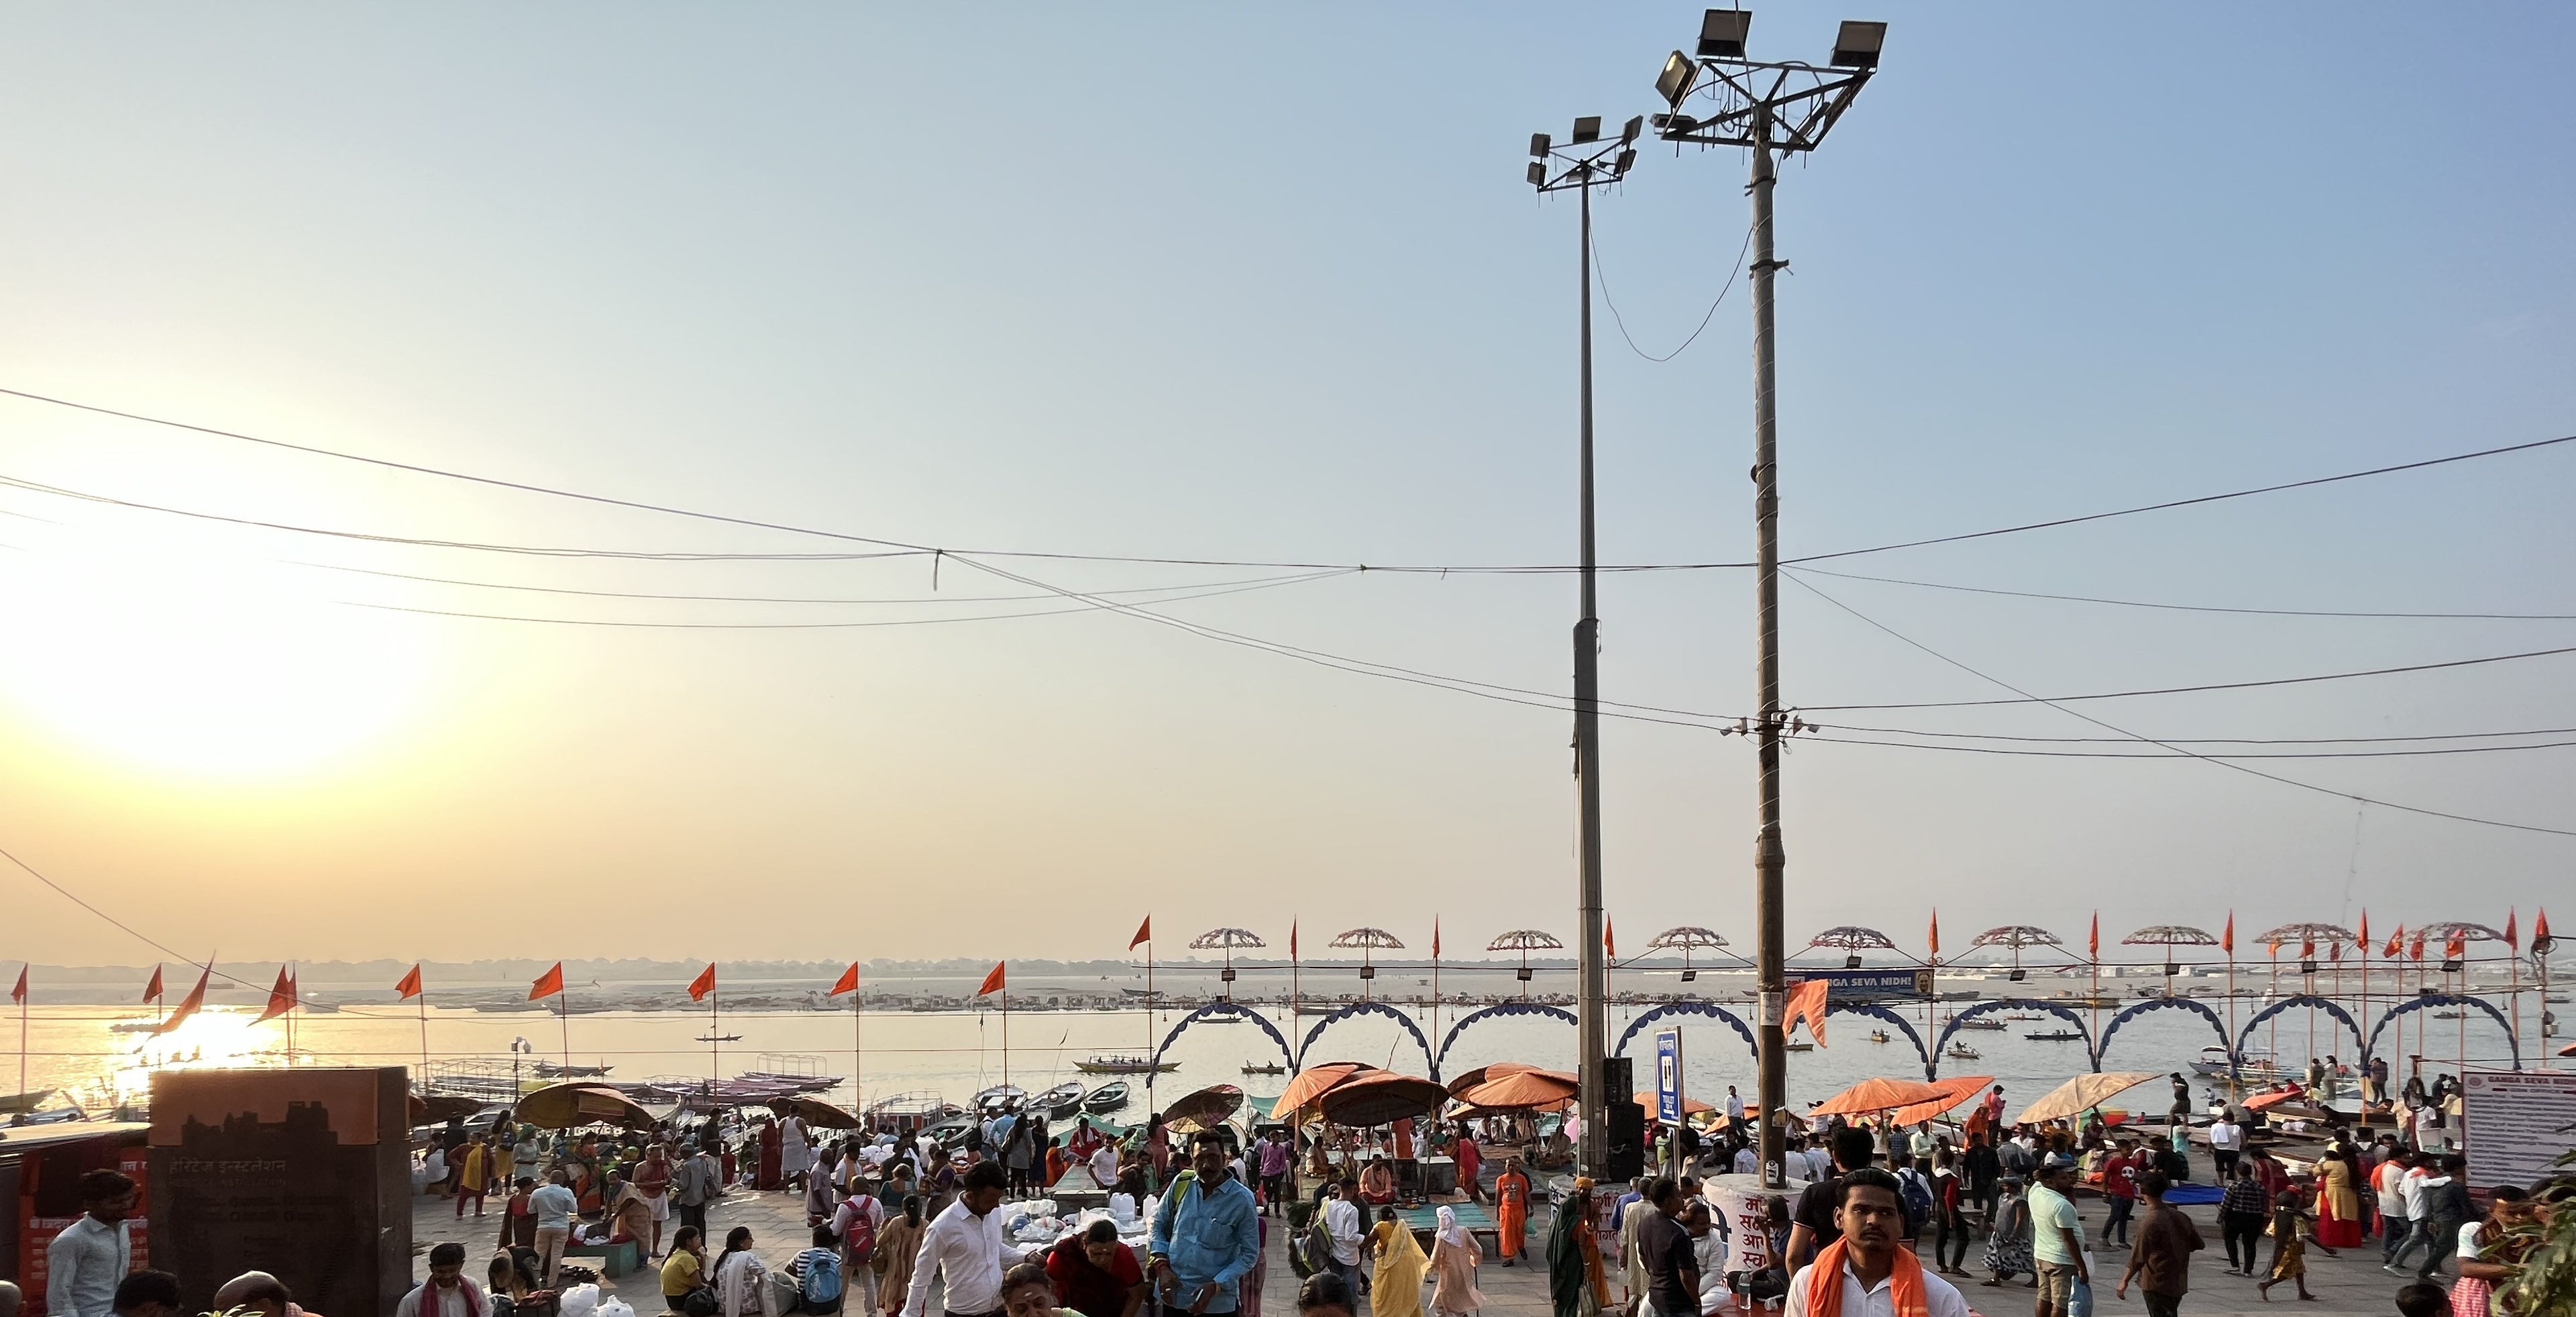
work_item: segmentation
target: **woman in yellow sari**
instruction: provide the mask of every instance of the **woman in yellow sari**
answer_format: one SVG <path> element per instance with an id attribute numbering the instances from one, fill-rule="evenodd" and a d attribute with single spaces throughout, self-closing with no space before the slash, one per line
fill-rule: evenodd
<path id="1" fill-rule="evenodd" d="M 1372 1317 L 1424 1317 L 1421 1293 L 1429 1261 L 1392 1206 L 1382 1208 L 1372 1235 L 1372 1250 L 1377 1263 L 1369 1291 L 1369 1304 Z"/>

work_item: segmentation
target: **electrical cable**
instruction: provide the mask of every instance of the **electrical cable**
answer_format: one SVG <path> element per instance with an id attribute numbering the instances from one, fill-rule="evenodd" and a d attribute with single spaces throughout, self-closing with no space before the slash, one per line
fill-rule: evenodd
<path id="1" fill-rule="evenodd" d="M 77 906 L 182 964 L 197 964 L 191 958 L 160 942 L 91 903 L 33 867 L 6 849 L 0 849 L 0 856 L 41 883 Z M 253 990 L 266 991 L 269 986 L 242 979 L 212 967 L 209 961 L 206 968 L 215 976 Z"/>
<path id="2" fill-rule="evenodd" d="M 2556 735 L 2576 735 L 2576 726 L 2499 731 L 2429 734 L 2299 738 L 2197 737 L 2163 737 L 2158 739 L 2176 744 L 2224 745 L 2311 745 L 2413 743 L 2432 741 L 2498 739 Z M 1954 739 L 2073 744 L 2094 743 L 2130 743 L 2129 737 L 2041 736 L 1865 726 L 1837 723 L 1831 729 L 1878 734 Z"/>
<path id="3" fill-rule="evenodd" d="M 1659 356 L 1648 353 L 1636 344 L 1611 296 L 1607 283 L 1605 268 L 1598 250 L 1597 236 L 1589 238 L 1595 279 L 1604 304 L 1610 311 L 1623 339 L 1635 354 L 1647 361 L 1658 364 L 1667 363 L 1689 348 L 1708 326 L 1740 276 L 1753 234 L 1753 229 L 1749 227 L 1726 282 L 1696 328 L 1671 353 Z"/>
<path id="4" fill-rule="evenodd" d="M 2027 749 L 1995 746 L 1941 744 L 1801 734 L 1797 741 L 1903 748 L 1945 752 L 2044 757 L 2116 759 L 2167 759 L 2189 757 L 2216 760 L 2283 759 L 2340 759 L 2431 756 L 2495 753 L 2576 747 L 2576 740 L 2527 744 L 2342 751 L 2268 752 L 2225 752 L 2161 754 L 2137 752 Z"/>
<path id="5" fill-rule="evenodd" d="M 2427 620 L 2558 621 L 2576 621 L 2576 614 L 2329 610 L 2306 610 L 2181 604 L 2015 590 L 1855 574 L 1810 567 L 1801 570 L 1841 579 L 1977 594 L 2157 610 L 2242 615 L 2363 619 Z"/>
<path id="6" fill-rule="evenodd" d="M 2286 777 L 2226 759 L 2203 754 L 2119 727 L 2053 700 L 2034 696 L 2014 685 L 1956 660 L 1867 616 L 1796 575 L 1787 578 L 1819 598 L 1889 636 L 1940 661 L 1987 682 L 2014 692 L 2026 701 L 2046 704 L 2082 721 L 2129 738 L 2240 773 L 2311 792 L 2406 813 L 2492 827 L 2566 837 L 2576 837 L 2576 830 L 2498 820 L 2396 803 Z"/>
<path id="7" fill-rule="evenodd" d="M 871 606 L 1021 602 L 1056 598 L 1044 593 L 974 596 L 919 596 L 895 598 L 837 598 L 608 591 L 497 582 L 420 575 L 319 562 L 288 560 L 288 565 L 401 580 L 476 588 L 589 597 L 662 601 Z M 1096 591 L 1103 595 L 1145 595 L 1197 589 L 1286 583 L 1344 574 L 1356 569 L 1331 569 L 1281 576 L 1150 587 L 1131 587 Z"/>

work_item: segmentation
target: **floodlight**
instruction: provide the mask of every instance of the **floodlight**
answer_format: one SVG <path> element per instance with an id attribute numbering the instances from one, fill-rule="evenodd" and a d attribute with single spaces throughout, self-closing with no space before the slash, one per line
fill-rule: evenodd
<path id="1" fill-rule="evenodd" d="M 1643 116 L 1633 116 L 1623 126 L 1621 137 L 1622 144 L 1633 144 L 1641 134 L 1644 124 Z"/>
<path id="2" fill-rule="evenodd" d="M 1545 167 L 1542 163 L 1534 161 L 1528 165 L 1526 176 L 1529 183 L 1534 186 L 1543 187 L 1546 180 L 1546 172 Z"/>
<path id="3" fill-rule="evenodd" d="M 1632 167 L 1636 157 L 1636 151 L 1631 147 L 1621 151 L 1614 162 L 1613 173 L 1622 175 Z"/>
<path id="4" fill-rule="evenodd" d="M 1544 133 L 1532 134 L 1530 142 L 1530 155 L 1535 159 L 1544 159 L 1549 153 L 1552 143 L 1550 135 Z"/>
<path id="5" fill-rule="evenodd" d="M 1874 69 L 1878 64 L 1887 27 L 1885 22 L 1847 20 L 1840 24 L 1830 63 L 1837 68 Z"/>
<path id="6" fill-rule="evenodd" d="M 1695 83 L 1699 67 L 1692 59 L 1678 50 L 1669 55 L 1666 64 L 1656 80 L 1655 87 L 1658 94 L 1669 104 L 1677 107 L 1687 96 Z"/>
<path id="7" fill-rule="evenodd" d="M 1697 54 L 1704 58 L 1744 58 L 1746 51 L 1746 42 L 1751 14 L 1743 9 L 1708 9 L 1704 14 L 1702 30 L 1697 45 Z"/>
<path id="8" fill-rule="evenodd" d="M 1601 118 L 1597 116 L 1588 116 L 1575 119 L 1570 141 L 1576 144 L 1590 143 L 1599 140 L 1601 133 Z"/>

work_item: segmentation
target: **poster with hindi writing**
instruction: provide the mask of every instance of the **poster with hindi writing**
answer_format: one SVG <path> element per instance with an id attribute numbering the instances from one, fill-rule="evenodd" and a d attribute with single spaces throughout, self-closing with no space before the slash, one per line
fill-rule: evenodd
<path id="1" fill-rule="evenodd" d="M 2552 1173 L 2555 1160 L 2576 1147 L 2576 1072 L 2470 1070 L 2463 1076 L 2462 1121 L 2470 1184 L 2480 1190 L 2499 1184 L 2528 1185 Z"/>

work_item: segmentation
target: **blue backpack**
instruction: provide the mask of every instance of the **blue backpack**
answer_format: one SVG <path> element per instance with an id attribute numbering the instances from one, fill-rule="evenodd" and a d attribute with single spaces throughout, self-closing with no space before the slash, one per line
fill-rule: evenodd
<path id="1" fill-rule="evenodd" d="M 839 1303 L 843 1292 L 843 1279 L 839 1254 L 832 1250 L 816 1248 L 805 1252 L 800 1294 L 806 1306 L 817 1311 L 826 1311 Z"/>

